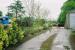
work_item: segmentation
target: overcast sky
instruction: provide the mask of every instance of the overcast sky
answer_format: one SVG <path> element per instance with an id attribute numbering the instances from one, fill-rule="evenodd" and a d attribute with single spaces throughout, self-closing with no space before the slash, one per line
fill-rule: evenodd
<path id="1" fill-rule="evenodd" d="M 49 17 L 49 18 L 56 19 L 57 19 L 61 11 L 61 8 L 63 4 L 66 0 L 39 0 L 42 4 L 44 6 L 49 9 L 50 12 Z"/>
<path id="2" fill-rule="evenodd" d="M 61 7 L 66 0 L 39 0 L 43 7 L 49 10 L 50 12 L 49 16 L 48 17 L 48 18 L 57 19 L 58 15 L 59 16 L 61 9 L 60 11 Z M 12 1 L 13 3 L 13 0 L 0 0 L 0 10 L 3 11 L 4 15 L 7 11 L 7 6 L 11 4 Z"/>

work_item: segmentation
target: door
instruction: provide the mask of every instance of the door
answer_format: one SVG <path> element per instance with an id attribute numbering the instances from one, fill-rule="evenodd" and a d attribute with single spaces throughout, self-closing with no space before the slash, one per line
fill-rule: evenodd
<path id="1" fill-rule="evenodd" d="M 71 13 L 70 16 L 70 28 L 75 29 L 75 13 Z"/>

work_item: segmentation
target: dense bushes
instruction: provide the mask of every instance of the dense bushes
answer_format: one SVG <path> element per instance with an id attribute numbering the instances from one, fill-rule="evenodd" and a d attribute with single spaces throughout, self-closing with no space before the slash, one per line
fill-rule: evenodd
<path id="1" fill-rule="evenodd" d="M 66 16 L 67 12 L 61 12 L 61 13 L 58 20 L 59 26 L 64 26 L 66 18 Z"/>
<path id="2" fill-rule="evenodd" d="M 21 19 L 17 19 L 17 22 L 18 26 L 23 27 L 21 28 L 26 27 L 31 27 L 33 23 L 33 17 L 25 17 Z"/>
<path id="3" fill-rule="evenodd" d="M 0 50 L 4 50 L 3 49 L 11 46 L 11 47 L 22 41 L 28 37 L 32 37 L 30 35 L 36 36 L 35 35 L 36 33 L 42 31 L 40 30 L 47 29 L 49 27 L 48 24 L 49 23 L 46 23 L 45 19 L 35 19 L 32 17 L 22 17 L 26 15 L 25 14 L 24 11 L 25 13 L 24 8 L 22 5 L 21 1 L 17 0 L 14 2 L 16 3 L 12 3 L 9 7 L 8 5 L 8 10 L 9 12 L 5 15 L 9 16 L 10 22 L 10 24 L 6 25 L 2 25 L 1 23 L 0 28 Z M 2 14 L 0 11 L 0 16 L 2 16 Z M 12 12 L 11 13 L 11 11 L 12 11 Z M 14 17 L 15 17 L 15 18 L 14 19 Z M 24 39 L 23 40 L 23 38 L 24 38 Z"/>
<path id="4" fill-rule="evenodd" d="M 43 27 L 28 27 L 24 29 L 26 31 L 24 32 L 25 34 L 24 33 L 25 37 L 29 37 L 29 35 L 33 35 L 32 36 L 36 35 L 36 33 L 40 32 L 42 29 L 43 31 Z"/>
<path id="5" fill-rule="evenodd" d="M 42 30 L 46 29 L 50 26 L 50 22 L 49 24 L 45 19 L 34 19 L 31 17 L 25 17 L 24 19 L 20 20 L 20 23 L 19 21 L 15 20 L 17 21 L 13 20 L 12 18 L 13 22 L 10 23 L 12 24 L 4 25 L 0 24 L 0 50 L 1 50 L 10 46 L 13 46 L 18 43 L 23 41 L 24 39 L 23 38 L 27 39 L 25 38 L 37 35 L 36 33 L 41 31 Z M 16 24 L 16 21 L 18 22 Z"/>
<path id="6" fill-rule="evenodd" d="M 20 21 L 17 22 L 18 24 L 23 30 L 25 34 L 24 33 L 25 37 L 26 37 L 30 35 L 35 35 L 37 33 L 35 32 L 40 32 L 41 30 L 48 29 L 50 25 L 51 28 L 49 21 L 48 23 L 45 19 L 35 19 L 32 17 L 26 17 L 21 20 L 23 21 L 18 22 Z"/>
<path id="7" fill-rule="evenodd" d="M 71 10 L 75 10 L 75 0 L 69 0 L 67 1 L 66 1 L 63 5 L 61 9 L 61 12 L 59 17 L 58 22 L 60 25 L 64 26 L 66 18 L 67 12 L 68 14 Z"/>
<path id="8" fill-rule="evenodd" d="M 0 25 L 0 50 L 2 50 L 4 48 L 8 47 L 10 45 L 14 45 L 18 42 L 22 40 L 24 36 L 23 34 L 24 34 L 22 30 L 18 27 L 17 28 L 17 24 L 16 23 L 12 23 L 12 27 L 10 29 L 9 27 L 6 29 L 5 30 L 3 25 Z"/>
<path id="9" fill-rule="evenodd" d="M 5 31 L 4 29 L 3 31 L 3 27 L 4 26 L 0 25 L 0 50 L 2 50 L 3 46 L 3 45 L 8 46 L 9 45 L 8 36 L 6 32 Z"/>
<path id="10" fill-rule="evenodd" d="M 0 18 L 3 14 L 2 11 L 0 11 Z"/>

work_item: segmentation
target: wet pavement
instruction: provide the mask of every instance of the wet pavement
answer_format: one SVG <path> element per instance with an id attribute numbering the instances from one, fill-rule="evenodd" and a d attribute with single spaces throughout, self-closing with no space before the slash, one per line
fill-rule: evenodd
<path id="1" fill-rule="evenodd" d="M 53 27 L 51 31 L 49 30 L 47 30 L 47 31 L 43 33 L 38 36 L 37 36 L 26 42 L 14 49 L 17 50 L 40 50 L 40 48 L 44 41 L 45 41 L 51 36 L 54 34 L 57 34 L 56 38 L 55 38 L 52 46 L 52 50 L 72 50 L 69 42 L 70 30 L 64 29 L 64 27 Z"/>
<path id="2" fill-rule="evenodd" d="M 44 33 L 43 33 L 40 35 L 36 37 L 35 37 L 28 41 L 24 43 L 18 47 L 17 46 L 16 50 L 40 50 L 40 48 L 43 42 L 48 39 L 51 35 L 55 34 L 57 31 L 56 27 L 55 27 L 51 30 L 52 31 L 48 30 Z"/>
<path id="3" fill-rule="evenodd" d="M 59 29 L 58 27 L 58 34 L 53 43 L 52 50 L 72 50 L 69 42 L 70 30 L 64 29 L 64 27 L 60 27 Z"/>

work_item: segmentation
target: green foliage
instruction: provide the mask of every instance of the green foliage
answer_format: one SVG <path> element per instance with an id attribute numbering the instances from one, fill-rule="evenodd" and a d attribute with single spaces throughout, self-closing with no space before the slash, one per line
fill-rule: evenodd
<path id="1" fill-rule="evenodd" d="M 22 24 L 26 27 L 31 27 L 33 23 L 33 17 L 25 17 L 22 22 L 24 23 Z"/>
<path id="2" fill-rule="evenodd" d="M 63 13 L 62 11 L 59 17 L 58 22 L 61 26 L 64 26 L 66 18 L 66 16 L 67 12 L 65 10 Z"/>
<path id="3" fill-rule="evenodd" d="M 5 14 L 10 17 L 8 18 L 12 18 L 13 17 L 13 13 L 9 13 Z"/>
<path id="4" fill-rule="evenodd" d="M 3 28 L 4 28 L 1 24 L 0 27 L 0 47 L 1 45 L 0 49 L 2 50 L 4 48 L 2 47 L 7 47 L 9 45 L 9 41 L 8 36 L 6 32 Z"/>
<path id="5" fill-rule="evenodd" d="M 68 9 L 68 11 L 71 10 L 75 9 L 75 1 L 68 1 L 66 2 L 65 2 L 62 8 L 62 10 L 63 10 L 67 11 Z"/>
<path id="6" fill-rule="evenodd" d="M 34 19 L 33 26 L 43 26 L 45 23 L 45 19 L 36 19 L 35 21 Z"/>
<path id="7" fill-rule="evenodd" d="M 3 48 L 3 41 L 0 41 L 0 50 L 4 49 Z"/>
<path id="8" fill-rule="evenodd" d="M 16 21 L 11 23 L 12 27 L 6 27 L 8 28 L 4 29 L 5 26 L 1 25 L 0 28 L 0 50 L 2 50 L 4 48 L 11 46 L 13 46 L 18 43 L 23 41 L 24 36 L 25 38 L 30 37 L 37 35 L 37 32 L 39 32 L 44 29 L 46 29 L 50 26 L 47 25 L 49 25 L 47 21 L 46 23 L 46 20 L 42 19 L 38 19 L 34 20 L 33 19 L 32 17 L 26 17 L 22 20 L 24 21 L 20 20 L 22 21 L 20 22 L 26 22 L 24 23 L 23 24 L 27 24 L 24 26 L 25 25 L 21 25 L 22 23 L 18 23 L 17 25 Z M 24 31 L 22 28 L 20 27 L 24 27 Z M 9 26 L 10 26 L 10 25 L 9 24 Z M 21 26 L 18 26 L 19 25 Z"/>
<path id="9" fill-rule="evenodd" d="M 23 16 L 24 12 L 25 14 L 24 7 L 23 8 L 22 4 L 20 0 L 16 0 L 14 4 L 13 2 L 9 7 L 8 5 L 9 11 L 10 11 L 14 12 L 12 13 L 16 15 L 16 17 L 20 17 Z"/>
<path id="10" fill-rule="evenodd" d="M 9 32 L 10 44 L 14 44 L 13 45 L 22 40 L 23 40 L 24 35 L 22 34 L 24 34 L 22 30 L 18 27 L 17 28 L 17 24 L 14 22 L 11 24 L 13 25 L 12 28 L 9 28 Z"/>
<path id="11" fill-rule="evenodd" d="M 3 15 L 1 10 L 0 12 L 0 16 L 2 16 Z"/>
<path id="12" fill-rule="evenodd" d="M 64 26 L 66 18 L 67 12 L 68 14 L 71 10 L 75 10 L 75 0 L 69 0 L 64 3 L 62 9 L 61 7 L 61 12 L 59 18 L 58 19 L 58 23 L 63 26 Z"/>
<path id="13" fill-rule="evenodd" d="M 1 25 L 0 28 L 0 50 L 2 50 L 4 48 L 8 47 L 10 45 L 14 45 L 19 42 L 23 40 L 24 36 L 24 32 L 18 27 L 17 28 L 17 24 L 14 22 L 13 21 L 11 29 L 9 26 L 5 31 L 4 27 L 6 26 Z"/>
<path id="14" fill-rule="evenodd" d="M 13 15 L 14 15 L 14 17 L 18 17 L 15 19 L 15 18 L 13 20 L 16 20 L 16 21 L 13 21 L 11 22 L 11 25 L 8 24 L 8 25 L 0 25 L 0 50 L 2 50 L 3 48 L 7 48 L 8 47 L 16 45 L 18 43 L 22 41 L 24 37 L 29 37 L 31 35 L 35 36 L 37 32 L 40 32 L 41 30 L 43 30 L 43 29 L 47 29 L 49 26 L 48 26 L 49 25 L 48 22 L 47 23 L 45 19 L 34 19 L 33 17 L 23 17 L 25 11 L 24 11 L 24 7 L 22 6 L 22 4 L 20 0 L 15 1 L 16 2 L 11 4 L 10 6 L 8 6 L 9 7 L 9 12 L 6 15 L 8 15 L 11 20 L 11 16 L 13 18 Z M 2 16 L 2 12 L 0 11 L 0 16 Z M 21 18 L 19 19 L 19 18 Z M 23 17 L 23 18 L 22 17 Z M 6 28 L 5 28 L 6 27 Z"/>
<path id="15" fill-rule="evenodd" d="M 24 30 L 25 30 L 25 36 L 28 36 L 28 35 L 35 35 L 35 33 L 40 31 L 43 30 L 45 28 L 45 20 L 44 19 L 34 19 L 32 17 L 26 17 L 26 20 L 24 21 L 26 25 L 28 23 L 28 25 L 26 27 L 24 27 Z M 28 18 L 30 18 L 29 20 Z M 33 20 L 32 19 L 33 19 Z M 25 21 L 26 21 L 26 22 Z M 29 26 L 28 26 L 29 25 Z M 30 26 L 31 25 L 31 26 Z"/>
<path id="16" fill-rule="evenodd" d="M 23 19 L 19 20 L 17 20 L 18 25 L 23 28 L 24 27 L 31 27 L 33 24 L 33 17 L 24 17 Z"/>

